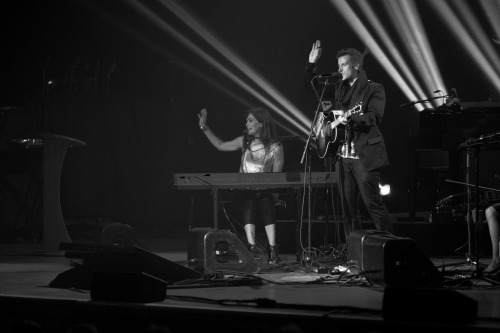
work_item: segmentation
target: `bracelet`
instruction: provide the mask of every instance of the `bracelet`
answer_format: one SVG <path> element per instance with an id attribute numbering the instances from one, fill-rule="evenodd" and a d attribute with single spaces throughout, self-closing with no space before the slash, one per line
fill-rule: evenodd
<path id="1" fill-rule="evenodd" d="M 200 126 L 200 129 L 204 132 L 208 130 L 210 128 L 207 126 Z"/>

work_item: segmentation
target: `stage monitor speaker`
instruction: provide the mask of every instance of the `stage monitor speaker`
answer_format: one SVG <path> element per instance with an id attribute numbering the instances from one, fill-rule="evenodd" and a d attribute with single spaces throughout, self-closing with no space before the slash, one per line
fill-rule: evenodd
<path id="1" fill-rule="evenodd" d="M 378 285 L 390 287 L 440 287 L 443 283 L 443 278 L 436 267 L 413 240 L 409 238 L 398 237 L 386 232 L 380 232 L 372 230 L 358 230 L 350 233 L 348 240 L 348 260 L 360 268 L 371 282 Z"/>
<path id="2" fill-rule="evenodd" d="M 227 230 L 220 230 L 208 228 L 192 228 L 189 234 L 188 247 L 188 266 L 193 269 L 203 273 L 218 271 L 233 271 L 249 273 L 256 273 L 259 269 L 257 263 L 248 249 L 235 234 Z"/>
<path id="3" fill-rule="evenodd" d="M 64 255 L 68 258 L 82 259 L 83 264 L 60 274 L 48 286 L 60 288 L 74 288 L 90 290 L 92 276 L 94 272 L 144 273 L 161 280 L 169 284 L 188 279 L 196 279 L 201 277 L 200 273 L 187 267 L 181 265 L 168 260 L 139 247 L 108 246 L 99 244 L 91 244 L 61 243 L 59 249 L 66 251 Z"/>
<path id="4" fill-rule="evenodd" d="M 166 298 L 167 284 L 161 280 L 144 273 L 126 272 L 94 272 L 92 276 L 91 285 L 91 299 L 98 301 L 129 302 L 136 302 L 145 303 L 162 301 Z"/>

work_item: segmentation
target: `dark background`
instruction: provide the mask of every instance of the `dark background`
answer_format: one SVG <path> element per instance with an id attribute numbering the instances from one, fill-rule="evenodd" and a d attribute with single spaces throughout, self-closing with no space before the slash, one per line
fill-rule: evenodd
<path id="1" fill-rule="evenodd" d="M 198 127 L 197 113 L 205 106 L 209 111 L 209 125 L 222 139 L 232 139 L 244 130 L 244 110 L 262 103 L 169 35 L 163 32 L 124 1 L 43 0 L 39 1 L 3 1 L 0 9 L 2 33 L 0 147 L 4 152 L 19 149 L 11 141 L 39 132 L 55 133 L 85 141 L 87 146 L 68 150 L 62 174 L 61 199 L 64 216 L 69 219 L 90 218 L 109 218 L 129 223 L 140 230 L 187 228 L 190 195 L 173 188 L 172 174 L 188 172 L 238 172 L 239 153 L 220 153 L 210 145 Z M 179 1 L 195 18 L 312 120 L 316 106 L 315 96 L 304 86 L 302 75 L 312 43 L 319 38 L 323 43 L 323 55 L 319 67 L 321 73 L 336 72 L 335 52 L 340 48 L 351 47 L 362 49 L 366 46 L 329 1 L 287 0 L 221 0 L 205 1 Z M 391 212 L 404 214 L 409 212 L 411 170 L 415 163 L 410 150 L 415 138 L 408 137 L 416 112 L 400 105 L 409 102 L 382 65 L 370 53 L 364 60 L 369 79 L 385 84 L 387 96 L 386 111 L 381 125 L 392 165 L 382 171 L 383 182 L 391 184 L 392 192 L 385 200 Z M 498 100 L 483 78 L 475 62 L 470 59 L 426 1 L 417 1 L 422 19 L 447 89 L 455 87 L 462 101 Z M 417 210 L 431 210 L 435 199 L 463 190 L 442 183 L 449 173 L 439 174 L 431 167 L 440 165 L 443 153 L 426 160 L 432 170 L 417 174 Z M 460 130 L 451 148 L 456 151 L 461 139 L 498 131 L 498 115 L 482 115 L 446 121 L 446 126 Z M 241 77 L 239 72 L 158 1 L 147 2 L 162 19 Z M 301 159 L 304 142 L 297 138 L 285 142 L 285 171 L 302 170 Z M 1 190 L 2 201 L 0 215 L 3 229 L 15 225 L 20 213 L 17 204 L 6 190 Z M 9 170 L 8 178 L 21 194 L 31 193 L 29 177 L 12 171 L 20 166 L 11 158 L 3 157 L 2 164 Z M 487 150 L 481 176 L 482 186 L 499 186 L 493 175 L 498 169 L 498 153 Z M 459 181 L 463 181 L 463 155 L 454 151 L 452 160 Z M 212 223 L 210 205 L 201 204 L 195 209 L 199 219 Z M 488 32 L 487 22 L 475 1 L 468 1 Z M 325 170 L 325 161 L 314 157 L 312 163 L 314 170 Z M 375 0 L 372 5 L 386 21 L 388 30 L 394 29 Z M 267 93 L 244 77 L 245 82 L 262 92 Z M 210 199 L 209 193 L 200 194 L 201 202 Z M 462 130 L 472 124 L 481 124 L 466 132 Z M 279 127 L 280 135 L 292 134 Z M 277 122 L 286 123 L 279 115 L 275 115 Z M 431 147 L 436 142 L 430 133 Z"/>

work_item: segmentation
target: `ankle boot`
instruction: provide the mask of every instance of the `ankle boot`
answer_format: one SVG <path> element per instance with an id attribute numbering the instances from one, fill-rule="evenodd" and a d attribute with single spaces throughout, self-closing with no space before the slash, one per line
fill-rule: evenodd
<path id="1" fill-rule="evenodd" d="M 249 250 L 252 255 L 254 259 L 259 260 L 260 258 L 259 250 L 255 244 L 252 244 L 248 243 L 247 245 Z"/>
<path id="2" fill-rule="evenodd" d="M 278 255 L 278 245 L 273 246 L 269 245 L 268 248 L 268 263 L 271 264 L 276 264 L 281 261 Z"/>

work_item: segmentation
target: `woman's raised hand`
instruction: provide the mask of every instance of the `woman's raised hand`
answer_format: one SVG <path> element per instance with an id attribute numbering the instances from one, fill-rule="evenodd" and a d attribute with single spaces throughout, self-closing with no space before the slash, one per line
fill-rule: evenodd
<path id="1" fill-rule="evenodd" d="M 203 108 L 198 115 L 199 121 L 199 126 L 203 128 L 206 127 L 208 113 L 206 109 L 207 108 Z"/>

